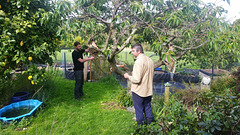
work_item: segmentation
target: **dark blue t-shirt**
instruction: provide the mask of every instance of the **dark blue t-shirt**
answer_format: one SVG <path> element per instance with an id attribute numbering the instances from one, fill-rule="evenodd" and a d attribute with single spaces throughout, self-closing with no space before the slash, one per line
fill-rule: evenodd
<path id="1" fill-rule="evenodd" d="M 74 71 L 79 70 L 83 70 L 84 66 L 84 63 L 82 63 L 79 61 L 78 60 L 79 58 L 83 59 L 83 54 L 85 51 L 85 49 L 82 49 L 79 51 L 74 50 L 72 53 L 72 57 L 74 65 Z"/>

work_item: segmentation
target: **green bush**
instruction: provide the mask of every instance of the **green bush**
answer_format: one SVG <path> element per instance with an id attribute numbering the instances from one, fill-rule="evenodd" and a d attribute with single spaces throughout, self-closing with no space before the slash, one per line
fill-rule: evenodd
<path id="1" fill-rule="evenodd" d="M 235 91 L 237 83 L 236 84 L 236 80 L 233 76 L 229 75 L 226 75 L 228 76 L 223 76 L 216 79 L 212 81 L 212 82 L 210 86 L 211 91 L 215 93 L 222 94 L 227 92 L 231 92 Z"/>
<path id="2" fill-rule="evenodd" d="M 152 126 L 144 126 L 140 128 L 136 128 L 134 134 L 187 134 L 191 135 L 194 134 L 240 134 L 240 126 L 239 122 L 240 114 L 240 99 L 228 92 L 218 95 L 216 93 L 209 91 L 200 91 L 196 93 L 192 92 L 191 88 L 187 90 L 179 95 L 176 93 L 171 96 L 167 105 L 163 104 L 164 97 L 159 95 L 155 95 L 152 102 L 153 113 L 156 121 Z M 191 103 L 186 101 L 186 99 L 190 99 L 191 96 Z M 187 96 L 182 96 L 187 93 Z"/>
<path id="3" fill-rule="evenodd" d="M 126 89 L 122 89 L 119 94 L 118 94 L 116 98 L 119 105 L 123 106 L 124 107 L 129 107 L 133 106 L 132 97 L 132 95 L 127 93 L 127 90 Z"/>
<path id="4" fill-rule="evenodd" d="M 29 118 L 23 117 L 19 123 L 17 123 L 17 128 L 18 128 L 22 129 L 27 127 L 31 122 L 30 121 L 31 118 Z"/>
<path id="5" fill-rule="evenodd" d="M 28 74 L 25 73 L 21 74 L 22 73 L 14 74 L 12 75 L 11 79 L 0 78 L 0 96 L 1 94 L 0 103 L 0 107 L 5 105 L 11 103 L 11 96 L 13 96 L 15 92 L 28 91 L 30 94 L 29 98 L 39 99 L 40 101 L 44 101 L 51 91 L 52 93 L 52 89 L 54 89 L 53 79 L 54 79 L 57 73 L 56 71 L 52 70 L 48 70 L 44 75 L 45 80 L 44 80 L 36 85 L 37 84 L 32 85 L 30 80 L 28 80 Z"/>
<path id="6" fill-rule="evenodd" d="M 133 106 L 132 100 L 132 96 L 131 94 L 127 94 L 127 90 L 126 89 L 122 89 L 117 93 L 116 98 L 116 99 L 119 105 L 125 107 L 129 107 Z M 98 82 L 100 83 L 104 83 L 110 85 L 120 85 L 118 80 L 113 76 L 105 76 L 101 78 Z"/>
<path id="7" fill-rule="evenodd" d="M 108 75 L 101 77 L 101 79 L 97 82 L 109 84 L 112 85 L 119 85 L 119 82 L 114 76 Z"/>
<path id="8" fill-rule="evenodd" d="M 179 74 L 185 76 L 183 75 L 189 76 L 193 75 L 191 74 L 193 73 L 183 70 L 179 72 Z"/>
<path id="9" fill-rule="evenodd" d="M 155 96 L 152 103 L 153 103 L 152 107 L 153 106 L 155 121 L 157 121 L 151 124 L 155 126 L 150 125 L 140 129 L 136 130 L 134 134 L 148 133 L 149 134 L 195 134 L 197 131 L 197 119 L 198 117 L 194 110 L 187 112 L 187 109 L 182 102 L 183 101 L 178 101 L 174 94 L 169 99 L 167 106 L 163 104 L 163 100 L 164 100 L 163 96 L 158 96 L 160 97 Z"/>
<path id="10" fill-rule="evenodd" d="M 41 87 L 39 87 L 33 91 L 35 92 L 33 93 L 31 98 L 40 100 L 40 101 L 44 102 L 53 96 L 55 92 L 55 80 L 57 76 L 62 76 L 61 71 L 50 69 L 47 72 L 46 70 L 45 77 L 46 79 L 42 82 L 40 82 L 42 83 L 38 85 Z"/>
<path id="11" fill-rule="evenodd" d="M 28 91 L 31 95 L 37 87 L 37 85 L 32 85 L 30 81 L 28 79 L 28 74 L 21 74 L 17 73 L 19 74 L 13 74 L 11 78 L 0 78 L 0 96 L 1 94 L 0 103 L 0 107 L 4 105 L 9 104 L 11 99 L 11 96 L 13 96 L 15 92 Z"/>
<path id="12" fill-rule="evenodd" d="M 50 69 L 44 74 L 46 79 L 42 82 L 37 85 L 32 85 L 30 81 L 27 79 L 28 75 L 26 74 L 19 74 L 15 79 L 11 80 L 5 80 L 5 84 L 0 83 L 1 89 L 3 85 L 4 86 L 8 87 L 10 92 L 6 92 L 5 95 L 9 97 L 4 98 L 6 97 L 1 98 L 1 103 L 5 103 L 6 105 L 9 101 L 8 98 L 13 94 L 10 94 L 16 92 L 16 88 L 18 91 L 19 89 L 23 91 L 22 89 L 24 89 L 24 91 L 28 91 L 30 94 L 29 98 L 36 99 L 40 100 L 40 101 L 44 102 L 54 96 L 55 88 L 56 90 L 55 81 L 56 77 L 60 75 L 58 71 Z M 19 130 L 23 130 L 23 128 L 27 127 L 32 121 L 32 117 L 26 117 L 28 118 L 23 117 L 20 122 L 14 121 L 13 121 L 9 124 L 1 123 L 0 121 L 0 130 L 6 129 Z M 45 104 L 43 104 L 38 110 L 40 109 L 40 111 Z M 8 84 L 13 84 L 11 85 L 6 85 Z M 3 89 L 2 89 L 0 90 L 5 90 Z"/>
<path id="13" fill-rule="evenodd" d="M 163 133 L 163 127 L 162 129 L 161 125 L 154 123 L 149 124 L 151 125 L 146 125 L 138 126 L 140 125 L 135 125 L 135 129 L 133 135 L 140 135 L 138 134 L 145 135 L 162 135 Z"/>
<path id="14" fill-rule="evenodd" d="M 229 94 L 221 95 L 217 95 L 211 92 L 203 95 L 208 102 L 208 104 L 202 106 L 204 111 L 198 114 L 201 116 L 199 120 L 200 121 L 198 124 L 202 130 L 199 131 L 199 133 L 203 133 L 222 134 L 239 134 L 240 132 L 240 126 L 239 122 L 240 114 L 240 100 L 235 96 L 233 96 Z"/>
<path id="15" fill-rule="evenodd" d="M 206 91 L 207 90 L 201 90 L 200 87 L 194 84 L 189 84 L 191 85 L 187 87 L 183 90 L 184 89 L 180 89 L 174 88 L 173 90 L 176 94 L 177 98 L 181 100 L 182 102 L 183 100 L 183 104 L 188 106 L 189 107 L 193 106 L 193 105 L 201 100 L 201 97 L 200 99 L 199 94 Z M 188 85 L 187 83 L 186 85 Z"/>

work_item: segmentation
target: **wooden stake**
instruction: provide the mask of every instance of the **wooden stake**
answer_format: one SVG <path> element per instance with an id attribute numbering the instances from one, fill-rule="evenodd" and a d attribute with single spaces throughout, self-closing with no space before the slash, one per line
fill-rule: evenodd
<path id="1" fill-rule="evenodd" d="M 92 80 L 91 76 L 92 66 L 92 60 L 90 60 L 90 82 Z"/>

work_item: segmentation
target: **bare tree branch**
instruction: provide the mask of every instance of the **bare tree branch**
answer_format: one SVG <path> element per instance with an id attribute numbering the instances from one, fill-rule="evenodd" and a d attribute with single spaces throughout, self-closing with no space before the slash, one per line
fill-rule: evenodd
<path id="1" fill-rule="evenodd" d="M 208 42 L 210 41 L 208 40 L 207 40 L 201 44 L 197 46 L 188 48 L 184 48 L 174 45 L 172 46 L 181 50 L 182 50 L 184 51 L 175 58 L 179 59 L 180 58 L 189 50 L 197 49 L 203 46 Z"/>
<path id="2" fill-rule="evenodd" d="M 133 33 L 134 35 L 137 30 L 136 25 L 132 30 L 131 34 L 129 36 L 125 41 L 122 46 L 116 53 L 115 55 L 116 55 L 122 51 L 128 44 L 133 36 Z"/>

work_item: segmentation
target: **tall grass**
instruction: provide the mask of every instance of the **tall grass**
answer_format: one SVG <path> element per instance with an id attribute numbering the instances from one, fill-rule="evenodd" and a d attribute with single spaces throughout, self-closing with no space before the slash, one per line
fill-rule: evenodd
<path id="1" fill-rule="evenodd" d="M 0 78 L 0 96 L 1 94 L 0 103 L 0 108 L 7 104 L 11 103 L 11 98 L 14 94 L 16 92 L 28 91 L 30 94 L 34 93 L 34 90 L 38 89 L 38 86 L 34 85 L 32 85 L 30 81 L 26 78 L 28 78 L 28 75 L 26 74 L 18 73 L 11 76 L 13 77 L 10 78 Z"/>

